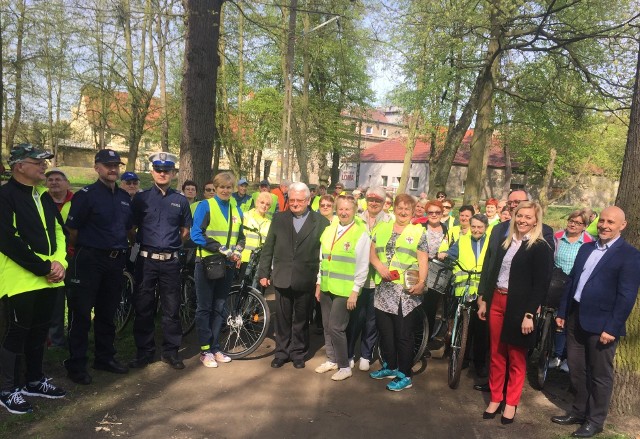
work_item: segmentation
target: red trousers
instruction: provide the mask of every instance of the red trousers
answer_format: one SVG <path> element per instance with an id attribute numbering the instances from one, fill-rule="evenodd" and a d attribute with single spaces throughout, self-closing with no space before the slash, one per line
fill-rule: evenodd
<path id="1" fill-rule="evenodd" d="M 490 352 L 489 384 L 491 392 L 491 402 L 502 402 L 508 364 L 509 370 L 506 394 L 506 404 L 513 406 L 518 406 L 521 396 L 526 374 L 526 366 L 527 348 L 504 343 L 500 340 L 508 296 L 494 291 L 489 314 Z"/>

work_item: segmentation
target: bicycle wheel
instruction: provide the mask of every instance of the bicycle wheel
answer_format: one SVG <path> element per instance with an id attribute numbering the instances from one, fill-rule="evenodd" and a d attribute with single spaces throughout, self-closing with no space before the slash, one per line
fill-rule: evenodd
<path id="1" fill-rule="evenodd" d="M 414 348 L 413 365 L 421 361 L 425 353 L 429 339 L 429 325 L 427 316 L 423 308 L 420 306 L 414 309 L 417 314 L 415 318 L 414 339 Z M 386 362 L 383 357 L 381 348 L 380 347 L 380 340 L 379 336 L 376 345 L 377 345 L 376 349 L 378 353 L 378 357 L 382 363 Z"/>
<path id="2" fill-rule="evenodd" d="M 183 336 L 187 335 L 195 327 L 195 318 L 197 305 L 195 281 L 192 275 L 182 276 L 181 289 L 181 301 L 179 314 Z"/>
<path id="3" fill-rule="evenodd" d="M 537 368 L 537 386 L 539 390 L 543 389 L 547 377 L 549 360 L 554 348 L 554 334 L 555 336 L 554 323 L 555 325 L 553 314 L 552 312 L 546 312 L 542 324 L 540 346 Z"/>
<path id="4" fill-rule="evenodd" d="M 270 312 L 266 299 L 259 291 L 251 287 L 246 287 L 241 291 L 239 286 L 233 286 L 226 302 L 225 308 L 228 314 L 219 338 L 220 350 L 233 359 L 242 358 L 252 353 L 259 347 L 266 337 L 270 320 Z"/>
<path id="5" fill-rule="evenodd" d="M 455 389 L 459 386 L 460 377 L 466 349 L 468 334 L 470 319 L 469 308 L 461 308 L 461 311 L 456 319 L 454 330 L 454 334 L 451 341 L 450 354 L 448 365 L 448 384 L 451 389 Z"/>
<path id="6" fill-rule="evenodd" d="M 123 271 L 123 283 L 120 301 L 116 310 L 114 317 L 114 321 L 116 329 L 116 333 L 119 334 L 123 331 L 131 317 L 133 308 L 132 300 L 134 292 L 134 280 L 132 274 L 127 271 Z"/>

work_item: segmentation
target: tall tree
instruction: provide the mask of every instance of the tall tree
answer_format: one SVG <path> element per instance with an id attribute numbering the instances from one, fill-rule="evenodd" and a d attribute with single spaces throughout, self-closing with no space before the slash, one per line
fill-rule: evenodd
<path id="1" fill-rule="evenodd" d="M 640 188 L 640 174 L 637 170 L 640 165 L 640 49 L 639 47 L 635 75 L 627 140 L 616 204 L 625 211 L 628 224 L 624 231 L 624 238 L 637 248 L 640 248 L 640 200 L 637 195 Z M 640 417 L 640 295 L 627 322 L 627 336 L 620 341 L 615 360 L 615 381 L 612 402 L 612 408 L 616 413 Z"/>
<path id="2" fill-rule="evenodd" d="M 17 40 L 16 45 L 16 52 L 14 64 L 15 76 L 15 84 L 13 104 L 14 104 L 14 111 L 12 119 L 7 129 L 6 145 L 9 151 L 13 145 L 15 137 L 21 120 L 22 110 L 23 74 L 26 60 L 23 55 L 23 43 L 25 36 L 26 0 L 20 0 L 17 5 L 18 9 L 18 13 L 16 35 Z"/>
<path id="3" fill-rule="evenodd" d="M 182 0 L 186 16 L 186 25 L 182 91 L 182 119 L 183 127 L 180 151 L 180 180 L 192 179 L 201 187 L 211 178 L 212 150 L 214 142 L 214 130 L 216 114 L 216 90 L 217 70 L 220 63 L 218 48 L 220 33 L 220 22 L 223 0 Z"/>

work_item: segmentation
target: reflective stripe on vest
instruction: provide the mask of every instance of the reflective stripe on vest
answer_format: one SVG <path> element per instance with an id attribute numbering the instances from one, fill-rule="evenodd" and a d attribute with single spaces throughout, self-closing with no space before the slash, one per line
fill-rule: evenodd
<path id="1" fill-rule="evenodd" d="M 471 235 L 469 232 L 468 234 L 460 236 L 458 243 L 459 252 L 458 263 L 465 269 L 472 271 L 481 272 L 489 240 L 489 235 L 485 237 L 484 242 L 478 259 L 477 261 L 473 249 Z M 471 275 L 469 279 L 469 274 L 460 270 L 454 273 L 455 278 L 454 285 L 455 295 L 459 297 L 463 295 L 468 281 L 469 280 L 469 295 L 473 295 L 477 294 L 480 278 L 479 274 Z"/>
<path id="2" fill-rule="evenodd" d="M 229 233 L 229 222 L 224 216 L 215 198 L 207 199 L 202 202 L 208 202 L 209 206 L 209 223 L 205 231 L 205 235 L 215 240 L 223 246 L 227 246 L 227 237 Z M 241 219 L 235 199 L 232 196 L 229 201 L 229 215 L 232 222 L 231 227 L 231 232 L 228 248 L 236 244 L 241 224 Z M 212 253 L 203 248 L 201 251 L 201 257 L 210 256 Z M 197 253 L 200 256 L 200 252 Z"/>
<path id="3" fill-rule="evenodd" d="M 404 285 L 404 273 L 408 270 L 418 270 L 417 248 L 421 238 L 426 230 L 420 225 L 407 224 L 396 240 L 394 254 L 390 262 L 386 256 L 386 247 L 392 235 L 394 222 L 379 223 L 375 228 L 373 232 L 376 242 L 376 253 L 381 262 L 391 270 L 398 270 L 400 278 L 392 282 Z M 379 284 L 382 280 L 381 276 L 376 272 L 374 279 L 376 284 Z"/>
<path id="4" fill-rule="evenodd" d="M 356 246 L 363 233 L 367 233 L 365 225 L 361 222 L 356 221 L 338 238 L 336 238 L 339 222 L 336 221 L 327 227 L 320 238 L 322 250 L 321 275 L 320 291 L 326 291 L 339 296 L 348 297 L 353 290 L 357 256 L 356 253 Z"/>

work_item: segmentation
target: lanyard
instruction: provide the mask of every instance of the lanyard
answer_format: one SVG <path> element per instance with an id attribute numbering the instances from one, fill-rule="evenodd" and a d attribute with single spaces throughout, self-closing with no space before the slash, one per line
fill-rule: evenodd
<path id="1" fill-rule="evenodd" d="M 334 246 L 337 241 L 344 236 L 355 223 L 355 221 L 354 220 L 347 228 L 339 237 L 337 237 L 338 231 L 338 227 L 336 227 L 336 229 L 331 247 L 329 257 L 328 255 L 328 260 L 331 261 L 331 254 L 332 256 Z"/>

